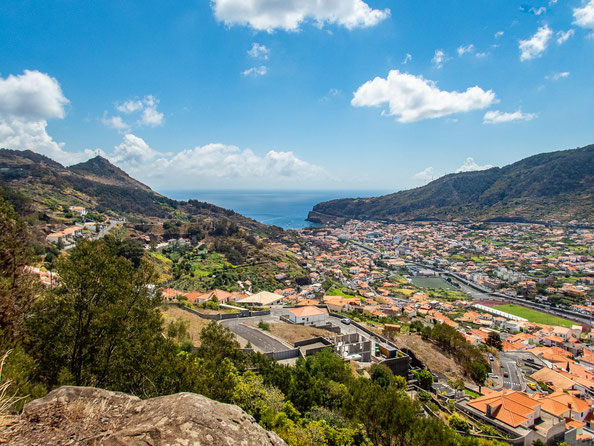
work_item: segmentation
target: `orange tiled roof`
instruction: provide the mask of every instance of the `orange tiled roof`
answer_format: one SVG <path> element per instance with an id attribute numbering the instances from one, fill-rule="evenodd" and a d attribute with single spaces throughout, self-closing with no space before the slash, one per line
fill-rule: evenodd
<path id="1" fill-rule="evenodd" d="M 468 405 L 486 414 L 489 406 L 491 410 L 491 416 L 500 421 L 513 427 L 517 427 L 525 423 L 529 420 L 529 416 L 534 413 L 540 404 L 521 392 L 516 392 L 505 390 L 501 392 L 496 392 L 476 399 L 468 403 Z"/>
<path id="2" fill-rule="evenodd" d="M 327 314 L 326 310 L 324 310 L 314 306 L 304 306 L 289 310 L 289 312 L 290 312 L 297 317 L 305 317 L 319 315 L 323 314 Z"/>

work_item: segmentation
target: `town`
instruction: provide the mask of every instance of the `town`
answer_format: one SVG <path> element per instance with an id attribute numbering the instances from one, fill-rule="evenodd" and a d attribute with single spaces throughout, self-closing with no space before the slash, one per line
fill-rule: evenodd
<path id="1" fill-rule="evenodd" d="M 279 262 L 278 288 L 253 293 L 250 279 L 239 283 L 235 290 L 189 291 L 167 287 L 162 292 L 168 304 L 164 314 L 170 322 L 179 317 L 191 326 L 204 326 L 206 320 L 216 319 L 234 333 L 244 348 L 260 351 L 282 363 L 291 363 L 329 347 L 363 371 L 374 363 L 386 364 L 394 373 L 409 380 L 409 393 L 422 400 L 427 414 L 450 417 L 450 424 L 459 423 L 470 434 L 486 433 L 514 444 L 530 445 L 537 441 L 589 445 L 594 437 L 594 356 L 592 323 L 594 270 L 594 232 L 588 228 L 517 224 L 474 224 L 430 223 L 384 224 L 375 222 L 351 221 L 337 227 L 314 227 L 296 231 L 297 237 L 269 243 L 295 257 L 309 273 L 307 282 L 296 286 L 283 272 L 289 265 Z M 450 349 L 436 331 L 442 326 L 451 329 L 442 336 L 459 337 L 483 357 L 466 364 L 461 355 L 473 354 L 457 347 Z M 429 384 L 421 373 L 430 370 Z"/>
<path id="2" fill-rule="evenodd" d="M 196 346 L 200 330 L 214 319 L 234 333 L 244 351 L 258 351 L 284 365 L 330 348 L 364 374 L 373 364 L 381 364 L 408 381 L 408 394 L 422 401 L 426 416 L 444 417 L 467 434 L 488 436 L 517 444 L 563 442 L 573 445 L 591 445 L 594 437 L 594 354 L 592 322 L 594 291 L 594 231 L 589 227 L 513 223 L 460 223 L 422 222 L 395 224 L 352 220 L 337 226 L 313 227 L 292 231 L 279 241 L 261 239 L 307 271 L 307 276 L 295 281 L 288 261 L 275 264 L 275 286 L 255 287 L 249 277 L 223 289 L 193 290 L 172 286 L 179 282 L 168 280 L 153 284 L 164 296 L 163 316 L 173 331 L 176 324 L 183 326 Z M 66 250 L 82 238 L 99 238 L 113 229 L 126 234 L 126 220 L 94 215 L 96 223 L 86 223 L 87 210 L 73 206 L 63 212 L 75 224 L 47 235 L 47 241 Z M 156 239 L 128 230 L 148 255 L 182 263 L 184 256 L 198 249 L 204 259 L 208 249 L 190 238 Z M 43 268 L 29 268 L 49 287 L 56 279 Z"/>

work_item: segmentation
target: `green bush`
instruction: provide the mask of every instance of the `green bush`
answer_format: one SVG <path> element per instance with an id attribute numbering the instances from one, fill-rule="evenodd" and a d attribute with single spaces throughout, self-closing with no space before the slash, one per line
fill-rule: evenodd
<path id="1" fill-rule="evenodd" d="M 270 327 L 269 323 L 267 323 L 262 320 L 260 320 L 259 324 L 258 322 L 258 327 L 263 330 L 266 331 L 270 331 Z"/>

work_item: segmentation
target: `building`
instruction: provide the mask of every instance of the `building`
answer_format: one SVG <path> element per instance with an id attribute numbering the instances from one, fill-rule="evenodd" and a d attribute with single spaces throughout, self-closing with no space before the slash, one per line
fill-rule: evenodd
<path id="1" fill-rule="evenodd" d="M 80 206 L 70 206 L 69 209 L 70 211 L 75 212 L 81 215 L 81 216 L 85 216 L 87 214 L 87 210 L 84 207 Z"/>
<path id="2" fill-rule="evenodd" d="M 46 236 L 46 240 L 51 243 L 57 243 L 61 240 L 64 242 L 68 242 L 72 240 L 77 236 L 81 235 L 83 231 L 83 226 L 70 226 L 59 232 L 52 233 Z"/>
<path id="3" fill-rule="evenodd" d="M 237 303 L 241 304 L 257 306 L 268 306 L 278 304 L 282 302 L 284 296 L 266 291 L 262 291 L 258 293 L 238 300 L 237 299 Z"/>
<path id="4" fill-rule="evenodd" d="M 288 317 L 289 321 L 296 324 L 305 325 L 325 325 L 328 321 L 328 314 L 327 310 L 313 306 L 303 306 L 288 310 Z"/>
<path id="5" fill-rule="evenodd" d="M 457 407 L 477 418 L 481 418 L 485 422 L 490 424 L 497 429 L 510 437 L 510 444 L 529 446 L 536 440 L 540 440 L 546 444 L 552 444 L 556 442 L 569 440 L 567 426 L 564 418 L 550 413 L 542 409 L 541 402 L 531 398 L 525 393 L 506 389 L 499 392 L 491 392 L 474 400 L 458 403 Z M 573 429 L 572 434 L 577 433 Z M 570 444 L 576 444 L 573 440 Z"/>

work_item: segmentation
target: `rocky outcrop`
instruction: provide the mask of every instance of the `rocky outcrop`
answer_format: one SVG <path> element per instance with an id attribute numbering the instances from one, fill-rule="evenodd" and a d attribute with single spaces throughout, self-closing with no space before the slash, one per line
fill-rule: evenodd
<path id="1" fill-rule="evenodd" d="M 278 446 L 286 444 L 275 434 L 267 431 L 257 424 L 254 419 L 237 406 L 217 402 L 197 394 L 183 393 L 143 400 L 125 394 L 87 387 L 62 387 L 26 405 L 21 419 L 13 428 L 7 444 L 16 445 L 172 445 L 197 446 L 217 445 L 234 446 Z"/>

